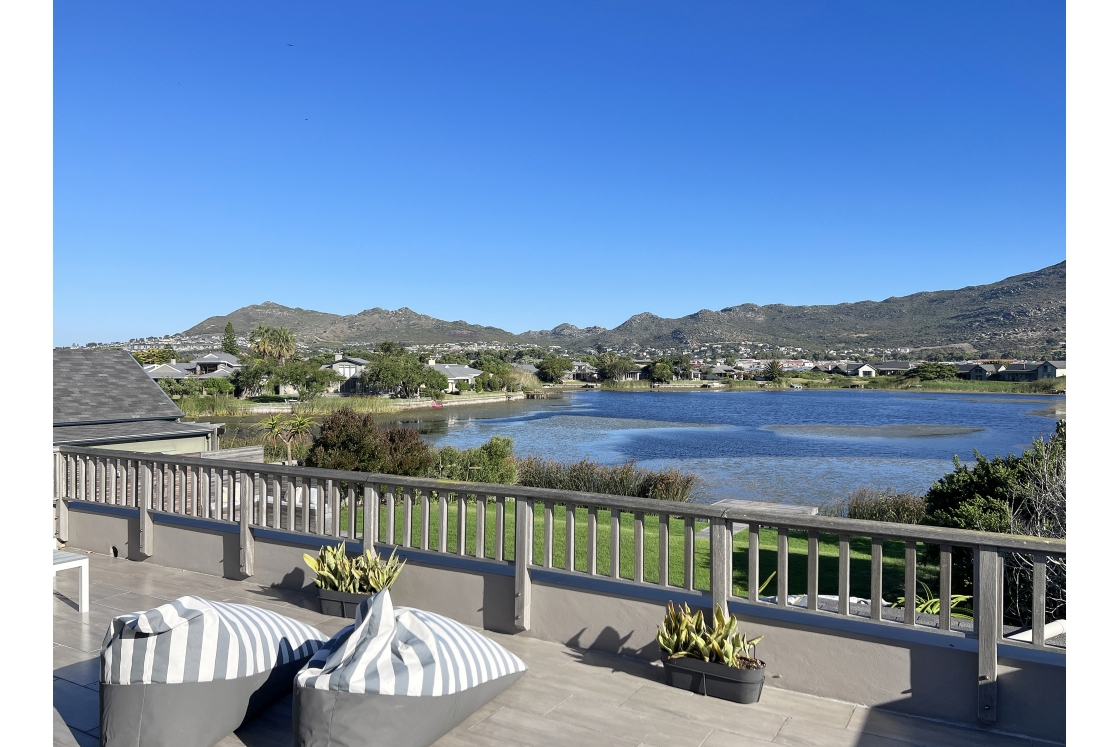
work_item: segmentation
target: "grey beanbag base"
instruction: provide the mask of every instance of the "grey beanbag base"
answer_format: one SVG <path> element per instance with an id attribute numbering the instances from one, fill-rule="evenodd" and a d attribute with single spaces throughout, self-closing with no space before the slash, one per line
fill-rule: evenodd
<path id="1" fill-rule="evenodd" d="M 202 682 L 133 684 L 123 685 L 101 684 L 100 693 L 102 747 L 210 747 L 290 692 L 293 678 L 307 660 L 301 659 L 261 673 L 237 679 Z"/>
<path id="2" fill-rule="evenodd" d="M 525 663 L 497 643 L 462 624 L 430 612 L 405 607 L 393 608 L 387 589 L 359 604 L 354 624 L 342 629 L 321 647 L 295 678 L 293 698 L 293 727 L 296 747 L 427 747 L 518 680 L 526 670 Z"/>
<path id="3" fill-rule="evenodd" d="M 100 704 L 101 747 L 210 747 L 291 691 L 293 679 L 327 639 L 314 628 L 271 611 L 245 605 L 206 601 L 189 595 L 148 611 L 118 616 L 109 626 L 101 651 Z"/>
<path id="4" fill-rule="evenodd" d="M 293 698 L 293 722 L 296 745 L 300 747 L 428 747 L 523 676 L 523 671 L 507 675 L 455 694 L 433 697 L 355 693 L 295 687 Z"/>

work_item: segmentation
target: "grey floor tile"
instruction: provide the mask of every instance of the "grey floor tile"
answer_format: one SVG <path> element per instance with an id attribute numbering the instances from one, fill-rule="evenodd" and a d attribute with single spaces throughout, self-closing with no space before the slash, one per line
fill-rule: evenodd
<path id="1" fill-rule="evenodd" d="M 740 734 L 726 731 L 719 729 L 714 729 L 701 747 L 760 747 L 767 746 L 772 747 L 773 743 L 769 741 L 765 741 Z"/>
<path id="2" fill-rule="evenodd" d="M 98 682 L 100 673 L 100 659 L 97 653 L 76 650 L 62 645 L 55 645 L 53 649 L 53 656 L 54 676 L 82 686 Z"/>
<path id="3" fill-rule="evenodd" d="M 634 710 L 629 710 L 606 704 L 596 698 L 577 695 L 567 699 L 546 714 L 547 718 L 587 728 L 617 738 L 634 738 L 651 747 L 699 747 L 711 733 L 712 728 L 702 724 L 672 717 L 666 714 L 657 714 Z"/>
<path id="4" fill-rule="evenodd" d="M 910 747 L 910 743 L 847 729 L 833 727 L 818 722 L 805 719 L 789 718 L 774 739 L 773 743 L 795 747 Z"/>
<path id="5" fill-rule="evenodd" d="M 751 705 L 734 703 L 691 693 L 683 690 L 662 685 L 646 684 L 621 706 L 654 714 L 663 714 L 758 739 L 769 740 L 775 736 L 786 720 L 784 716 L 755 708 Z"/>
<path id="6" fill-rule="evenodd" d="M 637 746 L 640 740 L 610 736 L 582 726 L 569 724 L 533 714 L 502 707 L 470 729 L 469 734 L 477 734 L 507 744 L 537 747 L 581 747 L 604 744 Z"/>
<path id="7" fill-rule="evenodd" d="M 53 747 L 98 747 L 100 741 L 97 737 L 75 729 L 71 729 L 65 722 L 61 715 L 56 708 L 53 712 Z"/>
<path id="8" fill-rule="evenodd" d="M 55 709 L 62 717 L 66 724 L 72 728 L 87 732 L 98 727 L 100 723 L 99 702 L 98 693 L 65 680 L 55 678 L 53 700 Z"/>
<path id="9" fill-rule="evenodd" d="M 105 630 L 93 628 L 92 626 L 76 621 L 58 617 L 53 617 L 53 640 L 71 648 L 88 652 L 99 652 L 103 641 Z"/>
<path id="10" fill-rule="evenodd" d="M 874 708 L 868 709 L 858 708 L 847 728 L 850 730 L 897 740 L 920 747 L 939 747 L 950 742 L 956 747 L 1029 747 L 1031 740 L 976 729 L 972 729 L 914 717 Z"/>
<path id="11" fill-rule="evenodd" d="M 767 683 L 763 689 L 759 703 L 755 707 L 785 716 L 811 720 L 837 728 L 846 728 L 849 723 L 856 708 L 855 705 L 776 688 Z"/>

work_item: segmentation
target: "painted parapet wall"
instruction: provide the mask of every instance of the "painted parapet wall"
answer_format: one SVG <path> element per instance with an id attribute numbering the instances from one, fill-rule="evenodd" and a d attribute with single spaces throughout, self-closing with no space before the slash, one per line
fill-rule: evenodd
<path id="1" fill-rule="evenodd" d="M 731 602 L 744 633 L 766 636 L 757 651 L 768 667 L 768 686 L 956 723 L 974 724 L 977 704 L 976 639 L 912 628 L 816 615 L 802 611 Z M 533 568 L 532 572 L 532 625 L 525 635 L 584 649 L 595 649 L 653 660 L 659 656 L 653 635 L 669 599 L 710 608 L 710 598 L 700 593 Z M 231 523 L 154 513 L 154 553 L 148 558 L 139 554 L 139 521 L 137 509 L 72 502 L 69 546 L 118 556 L 234 579 L 246 578 L 240 572 L 238 527 Z M 410 564 L 393 589 L 398 604 L 431 610 L 467 624 L 507 633 L 514 633 L 514 565 L 416 550 L 397 550 Z M 1000 645 L 998 730 L 1063 742 L 1065 726 L 1065 672 L 1063 655 Z M 253 581 L 263 585 L 311 590 L 312 574 L 301 558 L 329 539 L 254 528 L 256 560 Z M 361 543 L 351 542 L 347 547 L 357 554 Z"/>

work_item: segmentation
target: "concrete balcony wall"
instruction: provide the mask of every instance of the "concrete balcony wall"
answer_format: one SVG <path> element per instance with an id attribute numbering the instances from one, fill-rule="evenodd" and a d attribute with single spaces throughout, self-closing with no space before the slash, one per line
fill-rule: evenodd
<path id="1" fill-rule="evenodd" d="M 732 600 L 729 606 L 744 633 L 765 636 L 757 655 L 768 663 L 769 686 L 920 716 L 967 724 L 975 723 L 977 708 L 977 651 L 975 639 L 911 627 L 824 616 Z M 660 657 L 654 637 L 668 599 L 710 609 L 710 598 L 701 593 L 532 568 L 532 623 L 525 636 L 650 660 Z M 144 558 L 139 552 L 139 518 L 137 509 L 72 501 L 69 505 L 69 547 L 113 554 L 139 561 L 235 579 L 245 579 L 239 570 L 239 538 L 236 524 L 154 513 L 153 555 Z M 514 634 L 514 564 L 414 550 L 397 550 L 409 563 L 393 590 L 395 602 L 436 612 L 471 625 Z M 1065 741 L 1065 655 L 1000 644 L 998 730 L 1056 741 Z M 288 588 L 311 588 L 312 574 L 301 557 L 332 539 L 255 528 L 255 583 Z M 357 554 L 361 543 L 351 541 L 348 547 Z"/>

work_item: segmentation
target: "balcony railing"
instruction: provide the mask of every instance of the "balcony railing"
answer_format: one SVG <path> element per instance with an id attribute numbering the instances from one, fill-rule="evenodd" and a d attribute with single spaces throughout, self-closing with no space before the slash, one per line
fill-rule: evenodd
<path id="1" fill-rule="evenodd" d="M 137 509 L 140 519 L 140 551 L 147 556 L 154 552 L 153 514 L 173 514 L 235 525 L 240 537 L 241 572 L 254 574 L 254 529 L 331 541 L 360 542 L 364 549 L 389 546 L 471 558 L 487 563 L 514 565 L 514 621 L 521 630 L 531 629 L 532 569 L 550 570 L 549 583 L 580 585 L 579 579 L 598 576 L 624 583 L 706 593 L 714 604 L 741 603 L 760 609 L 789 607 L 791 581 L 805 588 L 804 614 L 821 618 L 856 618 L 851 604 L 853 547 L 869 548 L 870 604 L 865 620 L 877 625 L 928 630 L 931 634 L 962 635 L 952 616 L 954 549 L 973 560 L 971 635 L 978 640 L 979 720 L 994 723 L 998 646 L 1065 652 L 1045 641 L 1048 566 L 1065 559 L 1065 541 L 939 528 L 522 487 L 450 481 L 61 446 L 56 452 L 57 533 L 61 540 L 68 537 L 68 502 L 107 504 Z M 1007 638 L 1004 623 L 1004 557 L 1026 558 L 1033 572 L 1031 640 Z M 939 612 L 934 620 L 917 614 L 919 555 L 937 558 Z M 902 562 L 902 619 L 892 621 L 883 615 L 885 549 Z M 771 602 L 760 593 L 760 555 L 764 537 L 775 542 L 776 594 Z M 822 550 L 827 540 L 830 570 L 835 546 L 836 590 L 835 611 L 822 609 Z M 804 547 L 804 574 L 790 577 L 791 538 Z M 745 561 L 732 532 L 742 525 L 746 528 Z"/>

